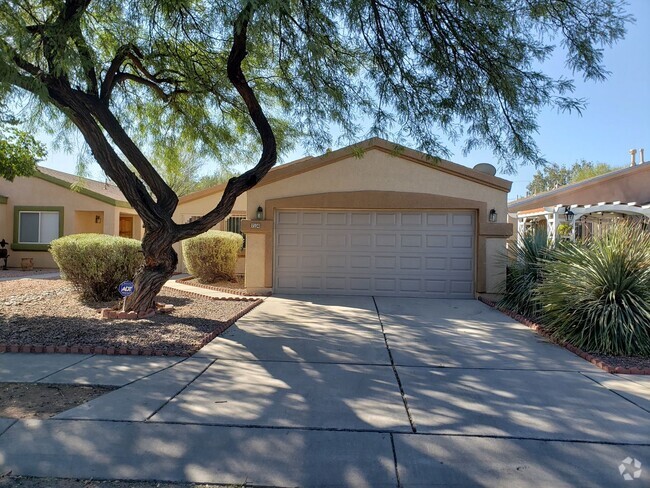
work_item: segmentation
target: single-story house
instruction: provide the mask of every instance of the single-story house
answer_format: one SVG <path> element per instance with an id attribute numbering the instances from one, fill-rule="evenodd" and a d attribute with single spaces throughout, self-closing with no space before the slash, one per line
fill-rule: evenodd
<path id="1" fill-rule="evenodd" d="M 80 233 L 101 233 L 141 239 L 142 233 L 142 224 L 140 219 L 114 184 L 100 182 L 40 166 L 33 177 L 16 177 L 13 182 L 0 179 L 0 238 L 10 243 L 9 267 L 19 267 L 23 258 L 32 258 L 34 266 L 45 268 L 57 268 L 48 250 L 48 246 L 51 241 L 61 236 Z"/>
<path id="2" fill-rule="evenodd" d="M 416 296 L 439 298 L 471 298 L 481 293 L 495 293 L 504 275 L 505 266 L 501 257 L 507 239 L 512 233 L 512 225 L 507 223 L 507 195 L 512 183 L 495 176 L 491 165 L 479 165 L 472 169 L 444 160 L 435 160 L 425 154 L 374 138 L 318 157 L 310 157 L 275 167 L 252 189 L 238 199 L 232 214 L 223 224 L 225 229 L 242 231 L 246 236 L 245 257 L 241 259 L 247 290 L 251 292 L 381 295 Z M 225 185 L 219 185 L 181 198 L 174 219 L 180 223 L 207 212 L 219 201 Z"/>
<path id="3" fill-rule="evenodd" d="M 650 219 L 650 163 L 645 162 L 643 158 L 637 164 L 633 154 L 630 166 L 572 184 L 559 187 L 555 189 L 510 202 L 508 208 L 508 220 L 514 224 L 518 235 L 523 236 L 530 228 L 544 228 L 551 239 L 558 238 L 563 223 L 568 224 L 566 237 L 573 239 L 597 234 L 612 222 L 620 219 L 645 220 Z"/>

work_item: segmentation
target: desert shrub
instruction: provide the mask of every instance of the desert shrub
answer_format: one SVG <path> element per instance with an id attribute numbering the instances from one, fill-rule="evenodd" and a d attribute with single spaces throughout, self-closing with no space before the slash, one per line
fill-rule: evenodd
<path id="1" fill-rule="evenodd" d="M 222 280 L 232 280 L 235 276 L 235 269 L 238 253 L 243 244 L 243 237 L 236 233 L 221 231 L 209 231 L 198 236 L 182 241 L 182 248 L 186 266 L 189 272 L 201 282 L 206 283 L 212 283 Z"/>
<path id="2" fill-rule="evenodd" d="M 52 241 L 50 251 L 63 276 L 76 287 L 84 299 L 98 301 L 107 301 L 120 297 L 117 288 L 122 281 L 132 279 L 144 260 L 141 250 L 141 244 L 138 240 L 100 234 L 77 234 L 63 237 Z"/>
<path id="3" fill-rule="evenodd" d="M 509 245 L 507 254 L 505 257 L 507 269 L 506 278 L 501 287 L 502 298 L 498 301 L 498 306 L 514 311 L 532 318 L 539 317 L 540 306 L 533 298 L 535 290 L 542 278 L 542 267 L 544 260 L 548 258 L 550 249 L 548 239 L 545 230 L 538 229 L 521 236 L 520 240 Z"/>
<path id="4" fill-rule="evenodd" d="M 578 347 L 591 352 L 616 355 L 650 355 L 650 234 L 644 231 L 637 225 L 623 223 L 611 227 L 601 236 L 592 238 L 583 243 L 570 243 L 553 250 L 553 260 L 546 263 L 543 272 L 543 279 L 538 287 L 537 299 L 542 307 L 544 325 L 556 339 L 565 340 Z"/>

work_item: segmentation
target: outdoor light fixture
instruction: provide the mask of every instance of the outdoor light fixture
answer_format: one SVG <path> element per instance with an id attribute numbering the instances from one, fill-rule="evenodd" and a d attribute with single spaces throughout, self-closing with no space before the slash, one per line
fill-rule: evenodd
<path id="1" fill-rule="evenodd" d="M 101 217 L 100 215 L 96 215 L 95 218 L 95 223 L 97 224 L 101 223 Z"/>
<path id="2" fill-rule="evenodd" d="M 573 213 L 568 205 L 567 207 L 566 205 L 564 214 L 565 216 L 565 220 L 568 222 L 572 222 L 574 218 L 574 211 Z"/>
<path id="3" fill-rule="evenodd" d="M 489 213 L 489 222 L 493 223 L 497 221 L 497 213 L 495 209 L 491 209 Z"/>
<path id="4" fill-rule="evenodd" d="M 263 220 L 264 216 L 263 214 L 263 210 L 261 206 L 258 206 L 257 212 L 256 214 L 257 220 Z"/>

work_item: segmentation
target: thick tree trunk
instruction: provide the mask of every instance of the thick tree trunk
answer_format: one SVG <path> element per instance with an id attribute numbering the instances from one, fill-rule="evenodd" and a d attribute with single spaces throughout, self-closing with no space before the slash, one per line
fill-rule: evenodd
<path id="1" fill-rule="evenodd" d="M 142 245 L 144 256 L 144 263 L 137 272 L 134 278 L 135 289 L 133 294 L 126 299 L 126 311 L 134 311 L 140 314 L 144 314 L 155 308 L 155 298 L 167 280 L 174 274 L 178 261 L 177 253 L 173 249 L 168 235 L 161 238 L 161 232 L 147 233 L 143 239 Z"/>

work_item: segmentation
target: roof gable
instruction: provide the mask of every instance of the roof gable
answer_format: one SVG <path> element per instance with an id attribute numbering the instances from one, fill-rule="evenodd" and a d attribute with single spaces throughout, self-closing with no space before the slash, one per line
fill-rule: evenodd
<path id="1" fill-rule="evenodd" d="M 432 169 L 443 172 L 506 192 L 510 190 L 512 182 L 498 177 L 489 175 L 452 162 L 430 156 L 416 150 L 410 149 L 380 138 L 371 138 L 356 144 L 352 145 L 314 157 L 307 157 L 272 168 L 267 174 L 256 186 L 260 187 L 287 178 L 308 172 L 351 157 L 362 157 L 365 152 L 373 150 L 378 150 L 410 162 L 422 165 Z M 181 204 L 224 191 L 226 184 L 221 184 L 185 196 L 180 199 Z"/>
<path id="2" fill-rule="evenodd" d="M 100 182 L 44 167 L 38 166 L 37 171 L 33 176 L 40 179 L 103 202 L 114 206 L 126 208 L 132 208 L 116 185 Z"/>

